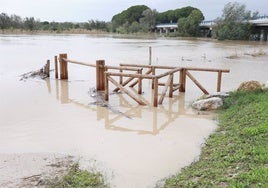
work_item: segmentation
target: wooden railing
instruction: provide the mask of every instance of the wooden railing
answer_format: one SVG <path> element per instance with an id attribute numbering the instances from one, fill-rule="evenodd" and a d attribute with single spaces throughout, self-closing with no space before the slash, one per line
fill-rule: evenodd
<path id="1" fill-rule="evenodd" d="M 104 91 L 104 96 L 105 100 L 109 101 L 109 82 L 117 87 L 113 90 L 115 92 L 122 91 L 128 95 L 131 98 L 141 105 L 147 105 L 141 98 L 124 87 L 130 83 L 132 83 L 128 86 L 133 87 L 138 84 L 138 94 L 142 93 L 142 79 L 148 79 L 152 80 L 152 89 L 154 89 L 153 96 L 153 106 L 156 107 L 163 102 L 167 92 L 169 97 L 172 98 L 175 91 L 179 90 L 179 92 L 185 92 L 186 88 L 186 78 L 189 77 L 198 88 L 205 94 L 210 94 L 201 84 L 189 71 L 197 71 L 214 72 L 218 73 L 217 80 L 217 92 L 221 91 L 222 73 L 229 73 L 231 70 L 223 69 L 200 68 L 186 67 L 163 66 L 149 65 L 127 64 L 120 64 L 120 66 L 111 66 L 105 65 L 105 60 L 97 60 L 95 64 L 88 63 L 71 60 L 67 58 L 67 54 L 60 54 L 59 58 L 55 57 L 55 77 L 58 78 L 58 59 L 60 64 L 60 79 L 68 79 L 68 63 L 72 63 L 96 68 L 96 89 L 99 91 Z M 164 88 L 159 99 L 158 86 L 164 86 Z M 179 83 L 174 83 L 174 74 L 178 74 L 179 79 Z M 164 78 L 167 77 L 167 81 L 161 84 L 160 79 Z M 160 69 L 164 73 L 156 74 L 156 69 Z M 120 77 L 118 82 L 112 77 Z M 144 73 L 142 73 L 143 69 L 149 69 Z M 119 72 L 115 72 L 110 70 L 119 70 Z M 129 71 L 134 71 L 134 73 L 129 73 Z M 124 78 L 128 78 L 125 81 Z M 128 71 L 127 73 L 124 71 Z"/>

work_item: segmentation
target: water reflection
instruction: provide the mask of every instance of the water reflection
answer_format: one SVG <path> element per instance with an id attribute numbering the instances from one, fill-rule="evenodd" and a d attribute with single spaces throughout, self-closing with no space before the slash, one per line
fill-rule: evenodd
<path id="1" fill-rule="evenodd" d="M 73 91 L 70 86 L 71 86 L 75 83 L 71 82 L 62 80 L 54 80 L 54 85 L 51 79 L 47 79 L 46 82 L 47 88 L 49 93 L 53 95 L 53 85 L 55 86 L 55 93 L 56 99 L 60 101 L 61 104 L 67 104 L 71 103 L 89 110 L 92 112 L 96 113 L 97 121 L 103 121 L 104 123 L 105 129 L 115 131 L 135 132 L 142 135 L 146 134 L 149 135 L 156 135 L 173 123 L 181 117 L 200 118 L 208 118 L 208 114 L 198 115 L 185 105 L 185 95 L 181 93 L 178 95 L 171 98 L 166 97 L 164 105 L 160 105 L 156 108 L 150 105 L 152 103 L 145 98 L 141 95 L 143 101 L 146 101 L 147 106 L 143 106 L 136 104 L 133 105 L 130 101 L 132 100 L 125 97 L 127 96 L 123 94 L 115 94 L 118 101 L 117 105 L 112 105 L 108 104 L 112 101 L 106 102 L 104 101 L 91 103 L 81 102 L 75 98 L 70 97 L 70 92 L 80 92 L 78 91 Z M 138 92 L 134 89 L 132 89 L 133 92 Z"/>

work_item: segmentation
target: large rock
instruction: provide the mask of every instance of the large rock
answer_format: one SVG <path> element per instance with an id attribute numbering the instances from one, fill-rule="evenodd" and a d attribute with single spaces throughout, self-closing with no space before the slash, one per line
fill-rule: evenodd
<path id="1" fill-rule="evenodd" d="M 221 106 L 223 105 L 223 100 L 219 97 L 213 97 L 205 99 L 201 99 L 199 100 L 194 102 L 192 105 L 193 108 L 201 111 L 213 110 L 217 109 Z"/>
<path id="2" fill-rule="evenodd" d="M 261 84 L 257 81 L 251 80 L 253 81 L 248 81 L 241 83 L 239 87 L 238 86 L 238 91 L 250 91 L 261 90 L 262 88 Z"/>

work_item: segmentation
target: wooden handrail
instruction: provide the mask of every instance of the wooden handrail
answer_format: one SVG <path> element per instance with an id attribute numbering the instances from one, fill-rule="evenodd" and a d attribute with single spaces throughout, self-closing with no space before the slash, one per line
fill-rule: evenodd
<path id="1" fill-rule="evenodd" d="M 169 71 L 161 74 L 156 76 L 158 77 L 157 78 L 159 79 L 168 75 L 173 74 L 176 72 L 181 71 L 182 68 L 176 68 L 174 69 Z"/>
<path id="2" fill-rule="evenodd" d="M 149 68 L 164 69 L 173 69 L 178 67 L 172 66 L 163 66 L 149 65 L 145 65 L 131 64 L 127 64 L 123 63 L 121 64 L 120 65 L 120 66 L 133 67 Z"/>
<path id="3" fill-rule="evenodd" d="M 84 65 L 85 66 L 96 67 L 96 64 L 91 64 L 83 62 L 72 60 L 64 58 L 62 58 L 64 61 L 75 64 Z"/>
<path id="4" fill-rule="evenodd" d="M 217 72 L 221 71 L 222 72 L 228 73 L 231 71 L 228 69 L 224 69 L 208 68 L 203 68 L 187 67 L 182 67 L 172 66 L 168 66 L 152 65 L 144 65 L 132 64 L 128 64 L 122 63 L 124 64 L 120 64 L 120 66 L 133 67 L 149 68 L 164 69 L 172 69 L 179 68 L 188 70 L 193 71 L 202 71 Z"/>
<path id="5" fill-rule="evenodd" d="M 158 76 L 150 75 L 136 74 L 119 73 L 113 72 L 104 72 L 108 75 L 112 76 L 116 76 L 131 77 L 137 78 L 148 79 L 153 79 L 157 77 Z"/>
<path id="6" fill-rule="evenodd" d="M 199 68 L 185 67 L 181 67 L 184 69 L 192 71 L 200 71 L 215 72 L 221 72 L 228 73 L 231 71 L 228 69 L 223 69 L 209 68 Z"/>
<path id="7" fill-rule="evenodd" d="M 112 66 L 106 65 L 108 66 L 104 66 L 108 69 L 121 70 L 136 71 L 142 70 L 142 68 L 138 68 L 128 67 L 114 66 Z"/>

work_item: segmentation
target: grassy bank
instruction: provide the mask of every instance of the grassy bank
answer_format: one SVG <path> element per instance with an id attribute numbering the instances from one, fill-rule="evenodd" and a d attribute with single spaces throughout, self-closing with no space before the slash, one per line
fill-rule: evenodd
<path id="1" fill-rule="evenodd" d="M 200 160 L 182 170 L 181 173 L 166 180 L 165 187 L 249 187 L 268 187 L 268 103 L 268 90 L 263 91 L 257 91 L 253 93 L 237 92 L 232 93 L 231 97 L 227 99 L 223 109 L 219 113 L 219 127 L 215 134 L 211 135 L 206 144 L 203 148 L 201 153 Z"/>

